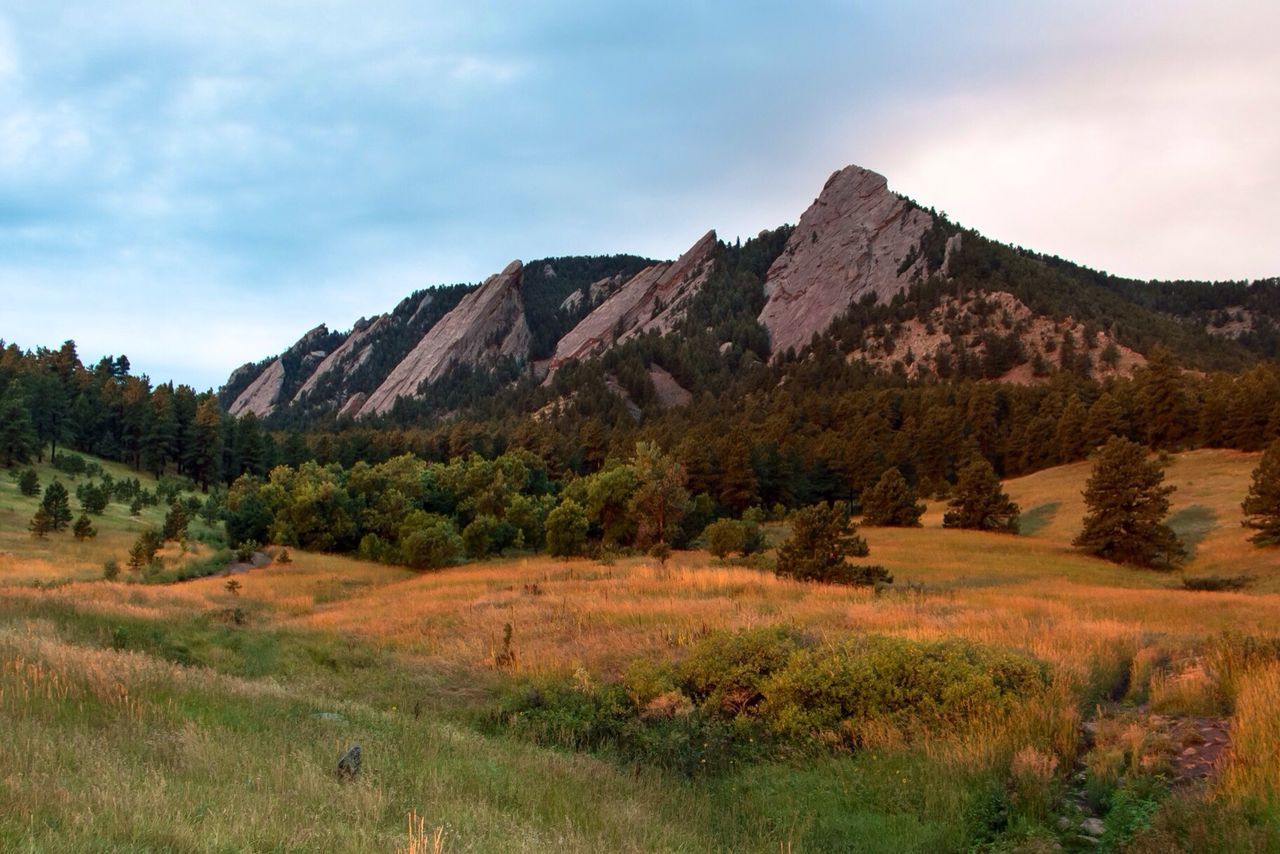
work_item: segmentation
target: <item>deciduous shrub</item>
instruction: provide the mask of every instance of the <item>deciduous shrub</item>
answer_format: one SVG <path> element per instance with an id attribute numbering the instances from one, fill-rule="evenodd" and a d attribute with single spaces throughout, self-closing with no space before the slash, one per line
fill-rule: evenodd
<path id="1" fill-rule="evenodd" d="M 1026 656 L 985 648 L 967 641 L 950 639 L 925 643 L 897 637 L 864 636 L 817 648 L 799 651 L 761 687 L 760 715 L 772 729 L 796 739 L 810 738 L 851 747 L 860 746 L 864 730 L 870 725 L 887 724 L 905 735 L 953 726 L 978 719 L 1048 686 L 1046 666 Z"/>

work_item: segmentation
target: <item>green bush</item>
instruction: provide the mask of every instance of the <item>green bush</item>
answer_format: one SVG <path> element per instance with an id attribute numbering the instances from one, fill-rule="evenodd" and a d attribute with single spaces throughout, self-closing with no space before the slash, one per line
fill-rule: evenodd
<path id="1" fill-rule="evenodd" d="M 490 554 L 501 550 L 504 524 L 492 515 L 480 514 L 464 528 L 461 535 L 462 541 L 467 557 L 474 559 L 484 558 Z"/>
<path id="2" fill-rule="evenodd" d="M 793 656 L 807 641 L 793 630 L 781 627 L 768 627 L 736 632 L 717 632 L 699 641 L 679 667 L 680 688 L 698 707 L 713 714 L 735 716 L 753 709 L 763 698 L 763 686 L 772 675 L 786 666 Z"/>
<path id="3" fill-rule="evenodd" d="M 736 764 L 765 758 L 860 747 L 871 727 L 880 735 L 888 728 L 908 739 L 925 732 L 950 730 L 960 724 L 994 714 L 1044 689 L 1048 683 L 1047 667 L 1030 657 L 955 640 L 924 643 L 901 638 L 867 636 L 822 646 L 791 629 L 774 627 L 712 634 L 693 645 L 684 661 L 677 664 L 640 660 L 633 662 L 621 683 L 597 685 L 584 673 L 521 684 L 501 700 L 489 721 L 541 744 L 594 752 L 694 775 L 725 770 Z"/>
<path id="4" fill-rule="evenodd" d="M 1046 666 L 1024 655 L 988 649 L 964 640 L 944 640 L 925 643 L 897 637 L 866 636 L 819 648 L 798 651 L 787 664 L 761 686 L 762 700 L 759 713 L 771 729 L 795 738 L 815 738 L 852 747 L 861 744 L 860 733 L 867 724 L 889 726 L 907 735 L 977 720 L 1048 685 Z"/>
<path id="5" fill-rule="evenodd" d="M 1237 576 L 1184 576 L 1182 580 L 1183 589 L 1194 591 L 1209 592 L 1236 591 L 1244 589 L 1252 583 L 1254 577 L 1247 575 L 1239 575 Z"/>
<path id="6" fill-rule="evenodd" d="M 463 551 L 463 544 L 450 518 L 415 510 L 409 517 L 400 532 L 400 542 L 401 560 L 408 566 L 419 569 L 439 568 L 451 565 L 458 561 Z"/>
<path id="7" fill-rule="evenodd" d="M 708 525 L 704 530 L 702 536 L 708 551 L 721 560 L 725 559 L 729 554 L 743 551 L 746 538 L 746 533 L 744 525 L 737 521 L 729 519 L 720 519 Z"/>
<path id="8" fill-rule="evenodd" d="M 580 554 L 587 538 L 588 520 L 584 508 L 572 499 L 567 499 L 549 513 L 545 522 L 547 548 L 552 556 L 570 556 Z"/>

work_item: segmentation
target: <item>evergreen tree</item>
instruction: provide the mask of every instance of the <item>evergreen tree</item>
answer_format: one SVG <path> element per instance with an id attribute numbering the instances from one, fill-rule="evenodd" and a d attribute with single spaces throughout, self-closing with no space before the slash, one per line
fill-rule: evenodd
<path id="1" fill-rule="evenodd" d="M 1073 394 L 1068 400 L 1058 421 L 1056 435 L 1057 459 L 1062 462 L 1071 462 L 1084 458 L 1087 445 L 1086 436 L 1087 411 L 1078 397 Z"/>
<path id="2" fill-rule="evenodd" d="M 83 512 L 95 515 L 101 515 L 105 510 L 109 500 L 106 490 L 90 482 L 77 489 L 77 496 Z"/>
<path id="3" fill-rule="evenodd" d="M 64 530 L 70 523 L 72 519 L 72 514 L 69 504 L 69 495 L 67 489 L 60 481 L 55 480 L 46 488 L 41 505 L 50 518 L 51 530 L 56 531 Z"/>
<path id="4" fill-rule="evenodd" d="M 34 468 L 27 468 L 22 471 L 18 479 L 18 484 L 21 494 L 27 497 L 33 497 L 39 494 L 40 490 L 40 484 L 39 477 Z"/>
<path id="5" fill-rule="evenodd" d="M 49 532 L 53 530 L 53 524 L 52 519 L 48 511 L 43 506 L 39 506 L 28 526 L 34 537 L 43 538 Z"/>
<path id="6" fill-rule="evenodd" d="M 1148 567 L 1167 568 L 1180 562 L 1184 556 L 1184 548 L 1173 531 L 1163 522 L 1170 508 L 1169 496 L 1175 488 L 1163 485 L 1164 474 L 1160 462 L 1147 459 L 1146 448 L 1122 438 L 1112 438 L 1097 454 L 1084 494 L 1088 510 L 1083 530 L 1073 543 L 1087 553 L 1119 563 Z"/>
<path id="7" fill-rule="evenodd" d="M 885 471 L 877 483 L 862 494 L 863 525 L 877 527 L 917 527 L 921 525 L 920 519 L 925 509 L 923 503 L 918 503 L 916 493 L 909 485 L 899 469 L 891 468 Z"/>
<path id="8" fill-rule="evenodd" d="M 82 541 L 96 536 L 97 532 L 87 515 L 82 513 L 76 521 L 73 527 L 73 534 L 77 540 Z"/>
<path id="9" fill-rule="evenodd" d="M 1104 392 L 1089 409 L 1084 428 L 1084 438 L 1088 448 L 1096 448 L 1104 444 L 1113 436 L 1125 436 L 1128 431 L 1124 409 L 1115 395 L 1110 392 Z"/>
<path id="10" fill-rule="evenodd" d="M 190 514 L 185 504 L 179 500 L 173 500 L 163 522 L 162 538 L 166 541 L 176 541 L 185 536 L 190 520 Z"/>
<path id="11" fill-rule="evenodd" d="M 797 580 L 847 584 L 870 584 L 893 581 L 883 567 L 849 565 L 847 557 L 861 557 L 869 554 L 869 548 L 851 520 L 848 505 L 842 502 L 832 505 L 824 502 L 800 509 L 791 518 L 792 536 L 779 548 L 775 572 L 778 576 Z"/>
<path id="12" fill-rule="evenodd" d="M 186 464 L 187 473 L 201 485 L 202 490 L 207 493 L 210 485 L 221 477 L 221 471 L 223 444 L 222 435 L 222 416 L 215 397 L 210 396 L 200 403 L 193 423 Z"/>
<path id="13" fill-rule="evenodd" d="M 1151 352 L 1147 366 L 1141 374 L 1138 397 L 1146 424 L 1146 434 L 1149 444 L 1156 448 L 1174 448 L 1180 445 L 1196 423 L 1193 404 L 1188 391 L 1187 381 L 1171 353 L 1163 347 L 1156 347 Z"/>
<path id="14" fill-rule="evenodd" d="M 948 505 L 943 521 L 944 527 L 950 527 L 1013 533 L 1017 533 L 1019 510 L 1018 506 L 1009 499 L 989 462 L 979 457 L 968 464 L 961 470 L 954 494 Z"/>
<path id="15" fill-rule="evenodd" d="M 159 534 L 153 530 L 149 529 L 140 534 L 131 548 L 129 553 L 128 564 L 132 570 L 137 571 L 151 564 L 162 544 Z"/>
<path id="16" fill-rule="evenodd" d="M 28 377 L 27 401 L 38 442 L 36 453 L 38 459 L 43 460 L 44 446 L 49 444 L 51 459 L 56 457 L 57 445 L 69 437 L 70 433 L 68 394 L 62 380 L 57 374 L 50 370 L 39 368 Z"/>
<path id="17" fill-rule="evenodd" d="M 1244 526 L 1258 531 L 1249 540 L 1259 546 L 1280 546 L 1280 438 L 1270 444 L 1252 475 L 1252 482 L 1243 506 L 1245 517 Z"/>
<path id="18" fill-rule="evenodd" d="M 722 446 L 720 457 L 720 473 L 718 487 L 719 502 L 735 513 L 740 513 L 757 500 L 757 487 L 756 478 L 751 463 L 749 448 L 740 434 L 728 439 Z"/>
<path id="19" fill-rule="evenodd" d="M 0 399 L 0 464 L 7 468 L 17 464 L 28 463 L 37 452 L 39 445 L 37 436 L 21 390 L 16 382 L 11 384 Z"/>

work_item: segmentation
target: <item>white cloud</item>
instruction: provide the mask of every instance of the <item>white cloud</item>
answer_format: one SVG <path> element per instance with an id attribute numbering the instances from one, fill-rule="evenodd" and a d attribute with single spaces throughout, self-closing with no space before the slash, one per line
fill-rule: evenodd
<path id="1" fill-rule="evenodd" d="M 887 174 L 893 187 L 997 239 L 1064 256 L 1110 272 L 1142 278 L 1255 278 L 1280 275 L 1280 241 L 1274 237 L 1280 208 L 1280 53 L 1207 39 L 1191 45 L 1179 31 L 1147 45 L 1140 40 L 1082 62 L 1028 70 L 1028 74 L 937 98 L 918 98 L 876 116 L 872 164 Z"/>

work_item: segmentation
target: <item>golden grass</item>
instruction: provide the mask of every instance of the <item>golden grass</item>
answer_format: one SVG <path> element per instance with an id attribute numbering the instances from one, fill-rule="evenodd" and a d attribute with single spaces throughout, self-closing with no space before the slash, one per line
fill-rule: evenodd
<path id="1" fill-rule="evenodd" d="M 260 625 L 359 639 L 408 661 L 456 673 L 493 668 L 508 623 L 520 674 L 585 671 L 598 678 L 619 676 L 636 657 L 674 658 L 710 631 L 787 623 L 832 639 L 851 632 L 875 632 L 921 639 L 955 637 L 1027 651 L 1052 664 L 1056 681 L 1047 697 L 1032 701 L 1018 716 L 973 722 L 961 738 L 941 738 L 921 746 L 933 761 L 957 768 L 1009 767 L 1016 757 L 1025 799 L 1040 798 L 1045 768 L 1075 756 L 1081 700 L 1099 686 L 1122 686 L 1129 679 L 1157 705 L 1183 709 L 1210 704 L 1213 694 L 1194 662 L 1208 640 L 1226 629 L 1262 636 L 1280 635 L 1280 555 L 1249 546 L 1238 507 L 1257 456 L 1205 450 L 1179 456 L 1167 476 L 1178 487 L 1173 510 L 1199 541 L 1191 572 L 1255 575 L 1255 586 L 1241 593 L 1185 592 L 1177 575 L 1127 569 L 1080 555 L 1069 546 L 1083 515 L 1082 489 L 1088 465 L 1066 466 L 1009 482 L 1008 490 L 1036 522 L 1030 535 L 1019 537 L 940 529 L 941 505 L 931 507 L 922 530 L 864 529 L 873 561 L 887 566 L 901 584 L 887 594 L 782 581 L 769 572 L 723 564 L 700 552 L 676 553 L 663 571 L 649 558 L 629 558 L 612 565 L 539 556 L 473 564 L 425 574 L 348 558 L 295 552 L 293 562 L 240 574 L 241 592 L 234 597 L 216 576 L 164 587 L 88 580 L 75 555 L 0 556 L 0 601 L 19 609 L 56 601 L 78 612 L 160 621 L 188 618 L 243 605 Z M 196 687 L 263 702 L 287 702 L 289 691 L 268 680 L 240 680 L 147 657 L 63 643 L 38 621 L 0 631 L 0 710 L 29 724 L 24 737 L 36 738 L 32 710 L 67 702 L 115 703 L 116 716 L 165 720 L 184 763 L 218 762 L 217 774 L 234 776 L 231 759 L 196 743 L 210 734 L 177 727 L 172 710 L 141 703 L 138 698 Z M 1242 676 L 1233 726 L 1237 744 L 1220 787 L 1230 798 L 1276 800 L 1280 771 L 1280 668 Z M 309 770 L 296 782 L 297 757 L 284 755 L 258 784 L 275 792 L 299 784 L 313 803 L 333 803 L 330 783 Z M 454 837 L 435 835 L 440 821 L 411 818 L 409 844 L 426 851 Z M 246 839 L 271 840 L 270 822 L 286 820 L 236 798 L 251 817 Z M 384 794 L 362 789 L 352 816 L 390 814 Z M 436 797 L 465 813 L 444 779 L 431 782 Z M 71 581 L 49 590 L 29 586 L 32 579 Z M 76 762 L 48 746 L 50 766 Z M 122 803 L 91 803 L 91 811 L 115 811 Z M 144 803 L 158 794 L 136 793 L 127 804 Z M 405 810 L 394 820 L 403 833 Z"/>
<path id="2" fill-rule="evenodd" d="M 1273 808 L 1280 807 L 1280 665 L 1274 664 L 1248 672 L 1242 679 L 1231 724 L 1232 743 L 1220 784 L 1222 791 L 1233 801 L 1269 805 Z"/>
<path id="3" fill-rule="evenodd" d="M 167 507 L 147 507 L 136 517 L 130 515 L 127 506 L 113 500 L 101 516 L 89 516 L 98 536 L 78 542 L 69 530 L 37 538 L 30 534 L 28 526 L 40 499 L 21 495 L 14 476 L 20 469 L 9 471 L 0 470 L 0 584 L 23 584 L 64 580 L 86 580 L 101 577 L 105 560 L 114 559 L 124 566 L 130 548 L 140 532 L 149 527 L 159 528 L 162 524 Z M 76 486 L 87 481 L 83 476 L 74 480 L 46 463 L 33 465 L 39 475 L 42 490 L 56 478 L 68 488 L 72 513 L 79 516 L 80 506 L 75 494 Z M 88 457 L 101 465 L 116 478 L 137 478 L 145 488 L 154 490 L 157 480 L 144 473 L 136 472 L 119 463 Z M 200 554 L 180 555 L 172 550 L 162 553 L 170 566 Z M 193 521 L 192 530 L 207 529 L 201 521 Z"/>

